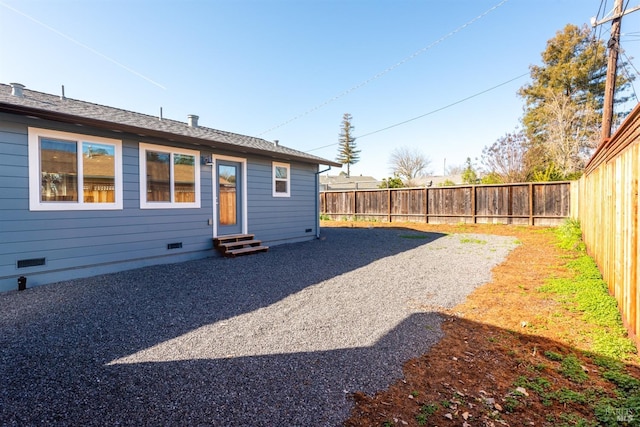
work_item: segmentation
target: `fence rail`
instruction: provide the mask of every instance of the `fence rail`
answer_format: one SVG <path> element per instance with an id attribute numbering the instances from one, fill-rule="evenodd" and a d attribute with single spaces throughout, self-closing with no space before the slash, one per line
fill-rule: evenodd
<path id="1" fill-rule="evenodd" d="M 414 188 L 339 191 L 325 191 L 320 193 L 320 207 L 322 215 L 331 219 L 352 219 L 375 220 L 385 222 L 468 223 L 490 223 L 542 225 L 557 225 L 570 216 L 571 210 L 571 182 L 552 182 L 548 183 L 527 183 L 492 185 L 475 185 L 448 187 Z"/>

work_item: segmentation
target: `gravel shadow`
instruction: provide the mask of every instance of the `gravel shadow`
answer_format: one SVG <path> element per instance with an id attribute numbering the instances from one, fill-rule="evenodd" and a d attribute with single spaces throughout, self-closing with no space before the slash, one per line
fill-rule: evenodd
<path id="1" fill-rule="evenodd" d="M 288 425 L 338 425 L 347 417 L 351 403 L 347 396 L 356 390 L 375 392 L 401 376 L 402 362 L 424 352 L 441 337 L 439 307 L 453 307 L 472 290 L 490 279 L 490 268 L 502 261 L 516 244 L 513 238 L 494 236 L 465 237 L 400 229 L 328 229 L 323 229 L 321 240 L 273 247 L 267 253 L 234 259 L 216 258 L 151 267 L 0 294 L 0 377 L 4 381 L 0 396 L 0 424 L 5 425 Z"/>

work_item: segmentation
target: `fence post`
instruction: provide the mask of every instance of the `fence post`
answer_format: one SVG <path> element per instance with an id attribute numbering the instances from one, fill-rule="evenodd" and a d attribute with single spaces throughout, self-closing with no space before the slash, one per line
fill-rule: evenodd
<path id="1" fill-rule="evenodd" d="M 429 223 L 428 218 L 428 196 L 429 192 L 427 187 L 425 187 L 424 205 L 425 219 L 425 223 L 427 224 Z"/>
<path id="2" fill-rule="evenodd" d="M 513 187 L 511 184 L 507 189 L 508 194 L 507 195 L 507 202 L 508 204 L 507 209 L 507 213 L 508 217 L 507 220 L 507 224 L 512 224 L 513 222 Z"/>
<path id="3" fill-rule="evenodd" d="M 533 215 L 534 211 L 534 204 L 533 187 L 533 183 L 530 182 L 529 185 L 529 225 L 532 226 L 534 225 L 534 219 Z"/>
<path id="4" fill-rule="evenodd" d="M 327 193 L 326 190 L 323 194 L 324 203 L 323 208 L 323 213 L 326 214 L 328 210 L 327 205 Z"/>
<path id="5" fill-rule="evenodd" d="M 353 218 L 352 218 L 355 222 L 357 214 L 357 190 L 354 190 L 353 204 L 352 207 Z"/>
<path id="6" fill-rule="evenodd" d="M 390 224 L 391 220 L 391 189 L 389 188 L 387 188 L 387 192 L 388 204 L 387 203 L 388 209 L 388 215 L 387 213 L 388 218 L 387 219 Z"/>
<path id="7" fill-rule="evenodd" d="M 471 188 L 472 192 L 471 196 L 472 214 L 472 223 L 475 224 L 476 222 L 477 209 L 476 208 L 476 186 L 474 185 L 473 184 Z"/>

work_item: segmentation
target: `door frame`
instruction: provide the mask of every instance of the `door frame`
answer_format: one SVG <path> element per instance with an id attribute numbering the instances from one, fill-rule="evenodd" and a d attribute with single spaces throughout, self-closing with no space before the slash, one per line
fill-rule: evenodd
<path id="1" fill-rule="evenodd" d="M 242 234 L 248 234 L 247 203 L 247 159 L 245 158 L 234 157 L 214 154 L 212 157 L 212 179 L 213 221 L 213 238 L 219 237 L 218 232 L 218 191 L 219 187 L 218 178 L 218 160 L 227 161 L 239 163 L 241 166 L 241 210 L 241 224 Z"/>

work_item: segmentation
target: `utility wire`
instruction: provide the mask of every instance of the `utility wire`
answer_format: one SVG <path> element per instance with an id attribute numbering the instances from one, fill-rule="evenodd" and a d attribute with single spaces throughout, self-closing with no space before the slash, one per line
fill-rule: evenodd
<path id="1" fill-rule="evenodd" d="M 633 95 L 637 103 L 639 100 L 633 82 L 633 76 L 629 71 L 625 65 L 622 69 L 624 74 L 626 74 L 626 76 L 630 84 Z M 630 59 L 626 54 L 627 53 L 622 52 L 622 54 L 626 60 L 627 61 L 627 65 L 629 66 L 635 71 L 636 75 L 639 75 L 638 71 L 633 64 Z"/>
<path id="2" fill-rule="evenodd" d="M 305 116 L 310 114 L 335 101 L 380 78 L 407 62 L 411 60 L 451 37 L 498 8 L 510 0 L 502 0 L 488 10 L 443 36 L 429 45 L 417 51 L 393 65 L 382 71 L 370 78 L 344 91 L 333 97 L 310 109 L 283 122 L 260 133 L 256 136 L 261 136 L 286 125 Z"/>
<path id="3" fill-rule="evenodd" d="M 361 135 L 355 137 L 355 139 L 359 139 L 378 133 L 394 128 L 419 119 L 436 113 L 486 93 L 519 79 L 530 74 L 527 72 L 492 87 L 479 92 L 449 104 L 426 113 L 401 122 Z M 337 142 L 305 151 L 310 152 L 340 144 Z"/>
<path id="4" fill-rule="evenodd" d="M 144 75 L 108 56 L 75 39 L 23 12 L 10 6 L 2 1 L 0 1 L 0 5 L 26 18 L 75 44 L 97 55 L 123 69 L 162 89 L 166 89 L 163 85 Z"/>

